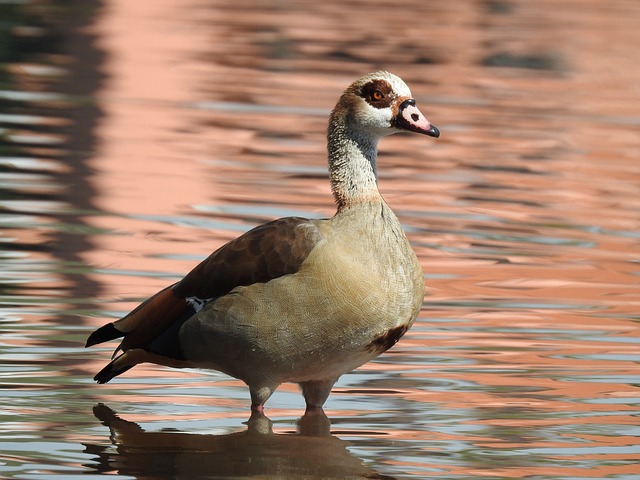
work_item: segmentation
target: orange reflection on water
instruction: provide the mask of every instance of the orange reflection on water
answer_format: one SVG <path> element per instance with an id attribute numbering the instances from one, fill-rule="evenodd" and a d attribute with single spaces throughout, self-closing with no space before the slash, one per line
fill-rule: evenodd
<path id="1" fill-rule="evenodd" d="M 127 449 L 132 446 L 155 459 L 166 444 L 182 452 L 169 455 L 178 474 L 189 475 L 199 461 L 210 467 L 210 444 L 230 451 L 235 438 L 256 449 L 243 421 L 248 417 L 248 392 L 241 382 L 220 375 L 140 366 L 104 387 L 94 385 L 90 379 L 108 360 L 112 348 L 82 350 L 88 331 L 132 309 L 142 299 L 178 279 L 209 252 L 256 224 L 284 215 L 329 216 L 334 212 L 325 169 L 324 141 L 327 114 L 345 85 L 365 72 L 384 67 L 405 77 L 427 117 L 443 131 L 439 140 L 400 134 L 380 142 L 380 189 L 403 222 L 425 271 L 428 293 L 418 323 L 391 352 L 340 380 L 327 405 L 333 436 L 325 428 L 306 443 L 291 434 L 304 405 L 295 385 L 284 385 L 268 407 L 276 438 L 264 438 L 265 452 L 285 464 L 292 447 L 321 448 L 322 455 L 301 462 L 319 468 L 333 460 L 354 475 L 474 476 L 509 477 L 599 477 L 635 474 L 637 457 L 638 347 L 640 191 L 639 136 L 640 71 L 636 59 L 638 2 L 517 3 L 464 1 L 445 5 L 405 0 L 383 11 L 343 2 L 293 2 L 285 8 L 253 2 L 107 1 L 84 32 L 96 40 L 90 52 L 104 60 L 95 65 L 82 57 L 66 64 L 76 69 L 65 84 L 70 90 L 99 69 L 105 76 L 89 94 L 96 105 L 89 122 L 82 113 L 93 106 L 74 100 L 34 103 L 35 109 L 57 109 L 45 132 L 23 150 L 50 166 L 23 168 L 56 179 L 12 176 L 14 198 L 1 205 L 13 215 L 10 233 L 22 250 L 5 264 L 2 277 L 15 286 L 3 299 L 12 314 L 2 341 L 5 377 L 15 393 L 4 407 L 10 419 L 1 432 L 27 432 L 35 439 L 56 437 L 63 451 L 82 442 L 98 466 L 124 475 L 148 473 L 155 468 Z M 100 406 L 95 414 L 105 427 L 102 437 L 90 408 L 101 401 L 121 413 Z M 106 427 L 125 434 L 111 446 Z"/>
<path id="2" fill-rule="evenodd" d="M 444 130 L 438 142 L 402 135 L 381 142 L 380 183 L 383 193 L 405 223 L 427 275 L 428 295 L 421 321 L 385 359 L 361 368 L 375 399 L 395 398 L 423 412 L 418 431 L 399 423 L 383 432 L 392 439 L 462 443 L 477 451 L 477 459 L 446 465 L 447 474 L 492 476 L 625 474 L 630 466 L 571 467 L 572 449 L 630 445 L 630 436 L 606 437 L 562 430 L 568 426 L 610 423 L 607 401 L 614 400 L 616 423 L 630 425 L 633 405 L 615 400 L 638 395 L 634 386 L 600 379 L 614 372 L 619 377 L 637 374 L 636 342 L 607 341 L 607 337 L 634 339 L 639 330 L 627 317 L 638 308 L 638 285 L 633 280 L 638 238 L 622 233 L 638 227 L 637 209 L 618 206 L 637 206 L 637 166 L 624 150 L 639 148 L 631 126 L 615 120 L 629 112 L 613 92 L 623 85 L 635 90 L 632 78 L 593 68 L 594 52 L 567 42 L 560 10 L 549 16 L 543 5 L 520 7 L 511 16 L 489 17 L 490 28 L 468 28 L 484 16 L 476 7 L 428 9 L 429 27 L 459 42 L 405 52 L 400 44 L 349 42 L 362 36 L 383 19 L 371 14 L 367 23 L 348 22 L 348 31 L 324 22 L 332 8 L 348 19 L 351 6 L 300 4 L 290 9 L 248 17 L 240 11 L 270 7 L 213 3 L 200 11 L 206 21 L 193 23 L 193 10 L 166 1 L 153 12 L 172 12 L 157 17 L 125 2 L 115 2 L 101 29 L 104 47 L 123 53 L 107 66 L 113 79 L 100 94 L 106 114 L 100 129 L 103 146 L 93 161 L 100 209 L 125 215 L 90 218 L 92 224 L 124 234 L 95 237 L 96 248 L 84 254 L 89 265 L 112 265 L 112 275 L 97 271 L 95 279 L 104 282 L 104 298 L 145 296 L 175 279 L 213 249 L 253 224 L 286 214 L 331 215 L 332 206 L 323 165 L 325 114 L 349 80 L 382 65 L 406 77 L 430 119 Z M 479 65 L 483 43 L 497 42 L 514 56 L 554 49 L 548 70 L 492 69 Z M 336 418 L 367 414 L 367 407 L 340 409 L 340 399 L 362 391 L 347 376 L 335 392 L 336 404 L 328 412 Z M 462 431 L 430 429 L 431 405 L 462 415 Z M 146 380 L 127 385 L 126 392 L 145 392 L 145 381 L 161 382 L 167 376 L 179 385 L 181 375 L 150 367 L 133 374 Z M 151 402 L 175 401 L 202 406 L 201 395 L 173 398 L 169 389 L 146 398 Z M 385 460 L 406 472 L 423 472 L 431 464 L 424 458 L 419 462 Z M 617 86 L 601 97 L 588 95 L 589 79 Z M 332 47 L 367 60 L 349 63 L 329 54 Z M 184 217 L 219 222 L 222 228 L 202 229 L 197 223 L 185 224 Z M 233 405 L 213 393 L 204 403 L 226 410 Z M 578 29 L 590 29 L 597 7 L 591 15 L 574 19 Z M 141 19 L 146 29 L 115 28 Z M 420 54 L 436 61 L 428 66 L 412 63 Z M 528 452 L 529 460 L 508 459 L 513 451 Z M 387 57 L 382 64 L 371 54 L 381 46 Z M 108 401 L 125 402 L 128 394 L 106 395 Z M 123 278 L 119 269 L 151 273 Z M 398 32 L 411 45 L 414 28 Z M 286 412 L 276 403 L 270 413 L 275 418 Z M 113 306 L 124 312 L 135 304 L 122 302 Z M 586 452 L 582 455 L 596 462 L 603 454 Z M 174 15 L 193 26 L 182 31 Z M 198 418 L 198 412 L 181 416 L 182 420 Z M 628 458 L 628 453 L 612 454 L 611 459 Z M 295 394 L 295 386 L 286 386 L 284 394 Z M 551 466 L 557 449 L 560 466 Z M 482 459 L 493 451 L 499 460 Z M 473 47 L 465 48 L 463 30 Z M 345 42 L 334 41 L 347 31 Z M 151 414 L 138 417 L 153 422 Z"/>

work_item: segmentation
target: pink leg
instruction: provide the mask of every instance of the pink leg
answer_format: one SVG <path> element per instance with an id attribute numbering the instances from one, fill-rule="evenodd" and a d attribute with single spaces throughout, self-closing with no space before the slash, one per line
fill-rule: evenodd
<path id="1" fill-rule="evenodd" d="M 274 385 L 264 386 L 256 386 L 250 385 L 250 391 L 252 403 L 251 408 L 252 412 L 263 413 L 264 411 L 264 405 L 269 398 L 276 389 L 278 384 Z"/>
<path id="2" fill-rule="evenodd" d="M 312 414 L 318 410 L 323 413 L 322 407 L 329 395 L 334 384 L 337 379 L 331 379 L 329 380 L 311 381 L 301 382 L 300 385 L 307 406 L 306 413 Z"/>
<path id="3" fill-rule="evenodd" d="M 317 406 L 307 405 L 304 415 L 307 416 L 326 416 L 325 411 L 324 413 L 323 407 L 319 406 Z"/>

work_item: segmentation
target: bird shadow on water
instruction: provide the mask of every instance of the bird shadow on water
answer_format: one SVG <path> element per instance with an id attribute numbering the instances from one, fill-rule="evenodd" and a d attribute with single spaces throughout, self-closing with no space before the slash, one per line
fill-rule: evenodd
<path id="1" fill-rule="evenodd" d="M 110 408 L 102 403 L 93 407 L 93 413 L 100 422 L 109 428 L 112 445 L 84 443 L 86 454 L 95 455 L 96 462 L 88 466 L 98 472 L 150 478 L 246 478 L 258 476 L 262 478 L 301 478 L 314 479 L 333 478 L 394 479 L 377 473 L 348 451 L 351 444 L 332 435 L 330 430 L 331 422 L 323 412 L 305 415 L 298 420 L 296 433 L 273 433 L 272 422 L 263 414 L 253 412 L 247 424 L 247 429 L 240 432 L 219 435 L 186 433 L 174 429 L 150 432 L 145 430 L 136 423 L 121 418 Z"/>

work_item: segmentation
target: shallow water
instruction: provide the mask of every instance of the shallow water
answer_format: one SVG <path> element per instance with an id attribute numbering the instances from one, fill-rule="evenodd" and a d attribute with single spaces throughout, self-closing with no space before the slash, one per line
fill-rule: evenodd
<path id="1" fill-rule="evenodd" d="M 108 474 L 118 478 L 372 478 L 631 479 L 640 476 L 640 325 L 640 71 L 636 57 L 640 5 L 633 1 L 593 2 L 460 2 L 449 4 L 407 1 L 372 5 L 337 2 L 179 1 L 133 2 L 106 0 L 45 6 L 0 3 L 13 23 L 14 51 L 1 57 L 5 67 L 0 90 L 0 242 L 0 329 L 0 477 L 24 479 Z M 339 380 L 326 406 L 327 417 L 301 418 L 304 403 L 295 386 L 285 385 L 268 401 L 267 418 L 249 418 L 248 391 L 242 383 L 217 373 L 140 366 L 107 385 L 96 386 L 90 378 L 107 362 L 113 346 L 84 350 L 85 337 L 98 326 L 127 312 L 144 298 L 177 279 L 212 250 L 258 223 L 285 215 L 328 216 L 334 211 L 325 172 L 324 135 L 326 116 L 343 88 L 362 73 L 387 68 L 407 79 L 422 110 L 442 131 L 441 139 L 397 134 L 380 142 L 380 190 L 401 219 L 424 268 L 428 294 L 416 325 L 389 353 Z"/>

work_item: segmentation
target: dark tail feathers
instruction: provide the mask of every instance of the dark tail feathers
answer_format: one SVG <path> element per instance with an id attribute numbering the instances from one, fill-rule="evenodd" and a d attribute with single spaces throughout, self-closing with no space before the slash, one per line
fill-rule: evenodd
<path id="1" fill-rule="evenodd" d="M 113 323 L 109 323 L 99 328 L 91 334 L 87 340 L 85 348 L 124 336 L 126 334 L 116 329 Z"/>
<path id="2" fill-rule="evenodd" d="M 103 368 L 94 378 L 97 383 L 102 384 L 106 383 L 115 377 L 131 369 L 135 365 L 125 365 L 118 368 L 117 363 L 121 358 L 122 354 Z"/>

